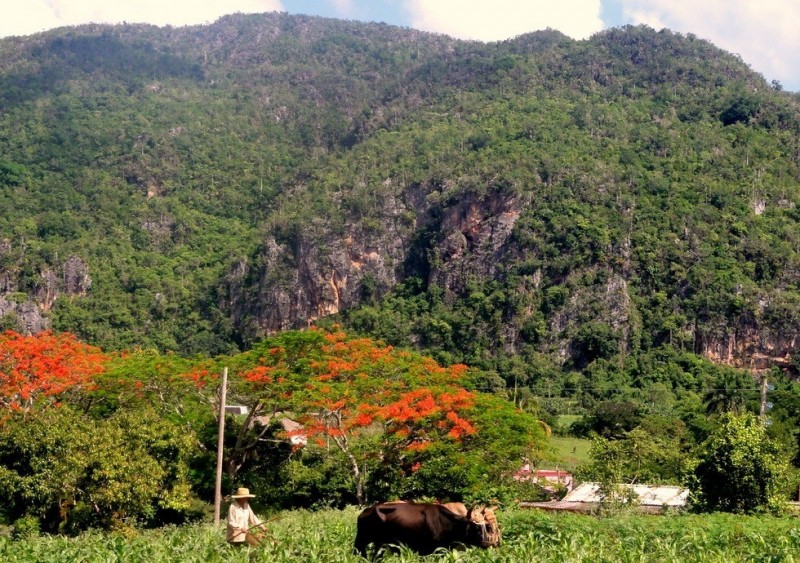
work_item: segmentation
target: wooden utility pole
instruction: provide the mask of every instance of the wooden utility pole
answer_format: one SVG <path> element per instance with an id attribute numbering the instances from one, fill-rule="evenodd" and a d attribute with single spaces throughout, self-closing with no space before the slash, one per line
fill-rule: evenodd
<path id="1" fill-rule="evenodd" d="M 224 367 L 222 375 L 222 382 L 220 391 L 219 418 L 218 433 L 217 458 L 214 509 L 214 522 L 215 526 L 219 524 L 220 518 L 222 495 L 221 487 L 222 479 L 223 457 L 223 449 L 224 433 L 226 404 L 227 382 L 228 368 Z"/>

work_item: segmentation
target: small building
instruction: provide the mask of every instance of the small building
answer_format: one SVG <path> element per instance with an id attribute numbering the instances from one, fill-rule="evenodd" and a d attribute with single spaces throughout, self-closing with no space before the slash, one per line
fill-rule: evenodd
<path id="1" fill-rule="evenodd" d="M 288 442 L 295 447 L 302 447 L 307 445 L 308 441 L 307 435 L 303 430 L 303 425 L 291 419 L 284 415 L 279 416 L 284 413 L 277 413 L 276 418 L 288 438 Z M 268 415 L 264 416 L 258 416 L 253 420 L 264 427 L 269 426 L 273 418 L 273 415 Z"/>
<path id="2" fill-rule="evenodd" d="M 557 469 L 535 469 L 531 467 L 530 463 L 526 462 L 513 476 L 516 481 L 525 482 L 534 482 L 540 485 L 546 490 L 552 490 L 553 493 L 558 488 L 568 491 L 573 490 L 573 477 L 571 473 L 565 470 Z"/>
<path id="3" fill-rule="evenodd" d="M 637 484 L 621 484 L 617 486 L 623 491 L 624 498 L 628 492 L 635 500 L 638 510 L 645 513 L 658 514 L 671 510 L 678 510 L 688 506 L 689 490 L 678 486 Z M 599 483 L 587 482 L 578 486 L 571 491 L 562 499 L 558 501 L 520 503 L 520 508 L 532 508 L 553 511 L 563 511 L 585 513 L 597 512 L 608 501 L 604 498 Z"/>
<path id="4" fill-rule="evenodd" d="M 284 431 L 289 437 L 289 441 L 292 446 L 299 447 L 306 446 L 308 441 L 307 435 L 303 431 L 303 426 L 299 423 L 288 418 L 281 418 L 279 421 Z"/>

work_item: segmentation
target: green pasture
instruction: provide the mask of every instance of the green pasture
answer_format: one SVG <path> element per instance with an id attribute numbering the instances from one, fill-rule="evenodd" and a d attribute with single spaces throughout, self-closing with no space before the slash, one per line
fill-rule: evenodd
<path id="1" fill-rule="evenodd" d="M 572 424 L 583 418 L 582 415 L 574 414 L 561 414 L 556 417 L 556 424 L 554 430 L 561 433 L 568 433 L 569 430 Z"/>
<path id="2" fill-rule="evenodd" d="M 630 514 L 602 517 L 537 512 L 514 509 L 498 513 L 504 541 L 499 548 L 488 550 L 472 548 L 433 555 L 424 561 L 503 562 L 635 562 L 800 561 L 800 519 L 719 514 L 703 515 L 647 516 Z M 350 508 L 342 511 L 330 510 L 316 512 L 296 511 L 280 513 L 270 525 L 272 541 L 264 547 L 249 551 L 230 548 L 223 542 L 223 530 L 206 524 L 128 533 L 87 533 L 76 538 L 44 537 L 16 541 L 8 537 L 0 537 L 0 560 L 7 562 L 146 562 L 164 561 L 187 562 L 337 562 L 362 560 L 351 553 L 358 509 Z M 423 560 L 411 552 L 402 551 L 385 558 L 387 562 L 408 562 Z"/>
<path id="3" fill-rule="evenodd" d="M 580 438 L 555 436 L 551 438 L 552 445 L 556 448 L 556 454 L 564 469 L 573 469 L 578 465 L 590 461 L 589 452 L 591 445 L 591 440 Z"/>

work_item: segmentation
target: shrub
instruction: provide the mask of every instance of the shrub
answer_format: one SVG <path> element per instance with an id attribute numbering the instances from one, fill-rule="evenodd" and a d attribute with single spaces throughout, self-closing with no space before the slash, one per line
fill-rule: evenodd
<path id="1" fill-rule="evenodd" d="M 698 508 L 708 511 L 720 511 L 740 513 L 748 513 L 763 509 L 776 509 L 781 505 L 780 492 L 786 474 L 787 464 L 782 458 L 778 446 L 767 436 L 765 424 L 753 414 L 747 413 L 740 415 L 729 413 L 723 415 L 721 426 L 708 439 L 695 472 L 696 479 L 692 486 Z"/>
<path id="2" fill-rule="evenodd" d="M 31 515 L 27 515 L 15 520 L 12 531 L 12 538 L 16 540 L 28 540 L 38 536 L 40 533 L 40 528 L 39 519 L 35 516 Z"/>
<path id="3" fill-rule="evenodd" d="M 169 514 L 172 521 L 183 521 L 180 516 L 191 508 L 191 495 L 187 480 L 188 466 L 186 462 L 193 440 L 185 431 L 143 409 L 134 417 L 122 412 L 109 419 L 96 421 L 62 406 L 28 414 L 16 413 L 0 425 L 0 494 L 9 516 L 37 519 L 43 530 L 73 533 L 92 527 L 108 529 L 134 523 L 161 523 L 160 515 Z"/>

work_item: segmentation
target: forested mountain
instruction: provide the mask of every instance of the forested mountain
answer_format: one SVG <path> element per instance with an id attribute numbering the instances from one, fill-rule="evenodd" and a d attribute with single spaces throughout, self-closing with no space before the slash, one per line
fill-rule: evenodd
<path id="1" fill-rule="evenodd" d="M 550 29 L 487 45 L 402 28 L 282 14 L 230 16 L 202 27 L 86 26 L 0 40 L 0 309 L 3 327 L 35 332 L 47 327 L 72 332 L 105 349 L 145 347 L 213 355 L 246 347 L 265 334 L 330 318 L 394 344 L 419 346 L 443 362 L 465 361 L 498 376 L 485 384 L 602 388 L 671 380 L 678 376 L 651 369 L 661 357 L 691 363 L 694 352 L 722 364 L 798 371 L 800 333 L 800 98 L 755 74 L 742 60 L 698 38 L 639 26 L 608 30 L 578 42 Z"/>

